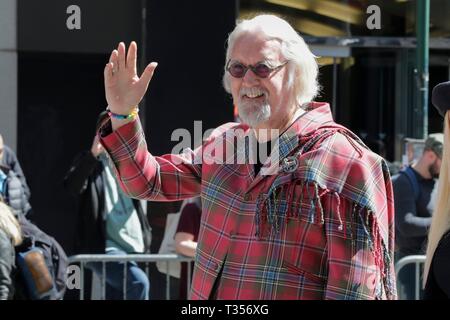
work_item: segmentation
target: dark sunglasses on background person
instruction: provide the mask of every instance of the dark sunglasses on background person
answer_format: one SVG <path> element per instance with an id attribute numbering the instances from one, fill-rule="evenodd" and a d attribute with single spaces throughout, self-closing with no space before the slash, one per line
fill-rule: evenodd
<path id="1" fill-rule="evenodd" d="M 266 64 L 267 63 L 261 62 L 254 65 L 249 65 L 247 66 L 237 61 L 229 60 L 226 65 L 226 69 L 233 77 L 238 78 L 243 78 L 248 70 L 248 68 L 252 70 L 254 74 L 260 78 L 266 78 L 274 71 L 279 69 L 288 63 L 287 61 L 275 67 L 271 67 Z"/>

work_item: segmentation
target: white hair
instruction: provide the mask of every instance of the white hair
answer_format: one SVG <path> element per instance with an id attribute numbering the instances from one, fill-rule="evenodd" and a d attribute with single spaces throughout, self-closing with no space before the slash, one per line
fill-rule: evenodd
<path id="1" fill-rule="evenodd" d="M 21 229 L 17 220 L 14 216 L 10 208 L 4 203 L 0 200 L 0 229 L 4 231 L 8 237 L 9 237 L 13 240 L 13 244 L 16 246 L 22 242 Z"/>
<path id="2" fill-rule="evenodd" d="M 248 20 L 243 20 L 237 24 L 235 28 L 230 34 L 227 41 L 227 47 L 225 64 L 225 68 L 236 40 L 244 33 L 256 32 L 261 33 L 269 40 L 278 40 L 281 44 L 281 53 L 288 62 L 288 87 L 293 89 L 293 93 L 296 103 L 300 106 L 313 100 L 319 92 L 320 88 L 318 81 L 318 65 L 316 60 L 316 56 L 312 53 L 301 36 L 284 20 L 274 15 L 260 15 Z M 225 70 L 223 81 L 224 89 L 231 94 L 230 79 L 230 74 Z"/>

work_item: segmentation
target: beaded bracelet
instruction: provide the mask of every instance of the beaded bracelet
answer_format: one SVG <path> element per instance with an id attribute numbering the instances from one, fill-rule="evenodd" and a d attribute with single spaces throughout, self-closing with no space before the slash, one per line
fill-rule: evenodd
<path id="1" fill-rule="evenodd" d="M 135 107 L 131 113 L 127 115 L 123 115 L 115 113 L 114 113 L 108 109 L 106 109 L 107 111 L 109 116 L 116 119 L 126 120 L 127 119 L 131 119 L 137 116 L 139 111 L 139 108 L 137 107 Z"/>

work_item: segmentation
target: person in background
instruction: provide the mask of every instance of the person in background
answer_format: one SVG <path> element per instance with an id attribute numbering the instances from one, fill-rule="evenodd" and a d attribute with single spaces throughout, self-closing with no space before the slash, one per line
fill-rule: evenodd
<path id="1" fill-rule="evenodd" d="M 426 239 L 431 222 L 432 217 L 431 204 L 433 191 L 437 185 L 436 180 L 439 176 L 442 161 L 443 137 L 442 132 L 428 135 L 422 155 L 415 163 L 399 172 L 393 179 L 396 229 L 396 262 L 407 255 L 420 255 L 425 253 Z M 412 265 L 407 265 L 400 272 L 398 278 L 398 291 L 400 299 L 412 300 L 415 296 L 415 267 Z"/>
<path id="2" fill-rule="evenodd" d="M 29 218 L 32 208 L 28 200 L 24 186 L 16 174 L 16 172 L 9 167 L 2 164 L 0 164 L 0 195 L 3 199 L 6 204 L 10 206 L 14 213 L 16 217 L 23 216 Z"/>
<path id="3" fill-rule="evenodd" d="M 198 197 L 191 200 L 184 200 L 188 203 L 182 205 L 180 216 L 175 236 L 175 249 L 177 253 L 191 257 L 195 257 L 200 226 L 201 214 L 201 198 Z M 188 283 L 188 270 L 187 263 L 181 263 L 180 288 L 179 299 L 188 299 L 187 294 L 190 283 Z M 192 280 L 192 273 L 194 266 L 194 262 L 192 262 L 190 270 Z"/>
<path id="4" fill-rule="evenodd" d="M 15 251 L 14 247 L 19 245 L 22 241 L 21 229 L 20 228 L 19 223 L 8 206 L 0 199 L 0 300 L 11 300 L 14 296 L 14 288 L 13 273 L 15 269 Z"/>
<path id="5" fill-rule="evenodd" d="M 151 237 L 151 230 L 142 203 L 137 200 L 131 199 L 122 192 L 116 179 L 112 173 L 112 169 L 103 148 L 95 135 L 90 150 L 81 152 L 75 159 L 64 179 L 64 185 L 70 192 L 78 197 L 79 207 L 79 221 L 76 234 L 77 240 L 77 252 L 82 253 L 105 253 L 111 255 L 118 255 L 149 252 Z M 147 275 L 135 262 L 127 262 L 126 267 L 126 299 L 133 300 L 149 300 L 150 285 Z M 106 298 L 112 300 L 123 299 L 124 262 L 111 262 L 106 264 Z M 90 268 L 98 275 L 102 276 L 102 263 L 90 263 L 86 266 Z M 97 122 L 98 127 L 108 115 L 104 112 L 99 115 Z"/>
<path id="6" fill-rule="evenodd" d="M 21 166 L 15 153 L 10 147 L 5 144 L 2 136 L 0 133 L 0 165 L 7 168 L 15 173 L 16 177 L 20 180 L 24 193 L 29 202 L 31 195 L 31 193 Z"/>
<path id="7" fill-rule="evenodd" d="M 424 292 L 424 299 L 450 299 L 450 196 L 450 98 L 450 82 L 444 82 L 436 86 L 432 92 L 432 102 L 444 120 L 444 135 L 442 159 L 442 167 L 440 171 L 437 201 L 433 214 L 430 230 L 428 236 L 428 243 L 427 247 L 423 281 L 425 287 Z"/>

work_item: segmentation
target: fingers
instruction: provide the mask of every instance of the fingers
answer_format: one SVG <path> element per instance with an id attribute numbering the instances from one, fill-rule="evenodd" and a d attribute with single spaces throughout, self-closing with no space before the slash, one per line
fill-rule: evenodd
<path id="1" fill-rule="evenodd" d="M 105 84 L 109 82 L 111 79 L 113 75 L 113 63 L 109 62 L 110 63 L 107 63 L 104 69 L 104 76 Z"/>
<path id="2" fill-rule="evenodd" d="M 113 50 L 110 56 L 109 62 L 116 62 L 118 58 L 118 52 L 117 50 Z"/>
<path id="3" fill-rule="evenodd" d="M 125 44 L 122 42 L 120 42 L 117 49 L 118 53 L 117 66 L 117 71 L 121 70 L 123 68 L 124 70 L 126 66 L 125 57 Z"/>
<path id="4" fill-rule="evenodd" d="M 137 51 L 137 45 L 135 41 L 132 41 L 128 49 L 126 65 L 127 69 L 128 68 L 135 73 L 136 73 L 136 69 Z"/>
<path id="5" fill-rule="evenodd" d="M 109 63 L 106 64 L 104 71 L 104 75 L 105 81 L 108 81 L 114 74 L 117 70 L 118 51 L 117 50 L 113 50 L 111 54 L 109 59 Z"/>
<path id="6" fill-rule="evenodd" d="M 116 50 L 112 51 L 109 61 L 106 65 L 104 70 L 105 86 L 107 88 L 113 86 L 116 82 L 117 79 L 124 79 L 132 73 L 132 77 L 136 76 L 137 45 L 133 40 L 128 49 L 128 53 L 126 53 L 125 43 L 120 42 Z M 145 69 L 140 77 L 138 85 L 143 92 L 145 92 L 153 76 L 155 70 L 157 66 L 157 62 L 151 62 Z M 132 72 L 127 72 L 125 78 L 123 73 L 127 68 Z"/>
<path id="7" fill-rule="evenodd" d="M 110 57 L 110 62 L 114 63 L 115 67 L 114 72 L 128 68 L 135 73 L 136 73 L 137 48 L 136 41 L 132 41 L 128 49 L 128 53 L 126 52 L 126 48 L 124 42 L 120 42 L 116 50 L 113 51 Z"/>
<path id="8" fill-rule="evenodd" d="M 155 70 L 158 64 L 159 63 L 153 62 L 148 65 L 147 66 L 141 76 L 140 81 L 139 79 L 140 85 L 144 90 L 144 92 L 147 88 L 149 83 L 153 76 Z"/>

